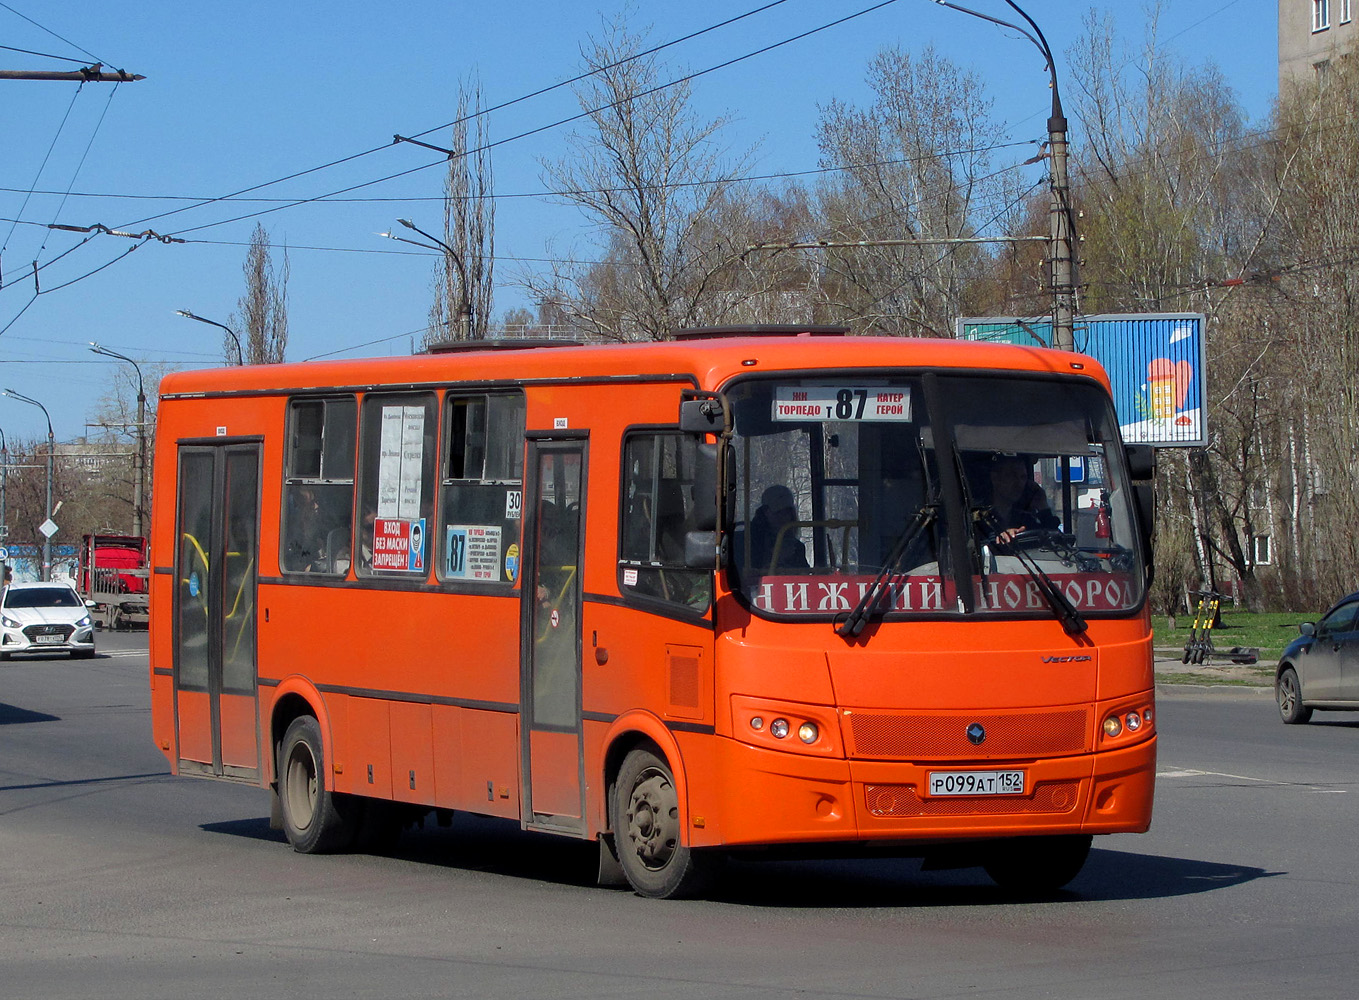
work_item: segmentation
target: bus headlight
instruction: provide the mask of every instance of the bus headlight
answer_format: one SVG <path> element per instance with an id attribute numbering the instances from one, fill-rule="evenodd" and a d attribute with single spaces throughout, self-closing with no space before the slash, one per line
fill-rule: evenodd
<path id="1" fill-rule="evenodd" d="M 815 743 L 819 736 L 819 731 L 817 726 L 811 722 L 805 722 L 798 728 L 798 738 L 805 744 L 810 744 Z"/>
<path id="2" fill-rule="evenodd" d="M 789 724 L 787 720 L 782 718 L 777 718 L 770 723 L 770 732 L 775 738 L 780 739 L 786 738 L 789 732 Z"/>
<path id="3" fill-rule="evenodd" d="M 754 731 L 761 731 L 764 727 L 764 719 L 760 716 L 757 715 L 750 718 L 749 724 Z"/>
<path id="4" fill-rule="evenodd" d="M 1142 717 L 1140 713 L 1136 711 L 1132 711 L 1127 714 L 1124 723 L 1129 732 L 1134 732 L 1140 729 L 1142 725 Z"/>
<path id="5" fill-rule="evenodd" d="M 1104 721 L 1103 726 L 1103 730 L 1106 736 L 1111 737 L 1115 737 L 1119 735 L 1122 730 L 1122 724 L 1118 716 L 1108 716 Z"/>

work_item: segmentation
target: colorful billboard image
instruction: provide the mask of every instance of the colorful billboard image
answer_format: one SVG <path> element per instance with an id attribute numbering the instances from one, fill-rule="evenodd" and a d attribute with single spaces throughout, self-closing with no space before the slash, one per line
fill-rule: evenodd
<path id="1" fill-rule="evenodd" d="M 1117 416 L 1125 442 L 1163 447 L 1200 447 L 1206 445 L 1207 433 L 1204 409 L 1204 316 L 1187 314 L 1127 314 L 1078 317 L 1074 326 L 1075 349 L 1098 360 L 1110 377 Z M 958 321 L 958 339 L 1047 346 L 1051 339 L 1051 319 L 989 318 L 966 318 Z"/>

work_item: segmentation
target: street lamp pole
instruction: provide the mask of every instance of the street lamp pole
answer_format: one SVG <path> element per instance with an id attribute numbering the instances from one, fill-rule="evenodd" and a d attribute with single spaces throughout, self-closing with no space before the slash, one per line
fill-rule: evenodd
<path id="1" fill-rule="evenodd" d="M 0 428 L 0 462 L 4 462 L 0 467 L 0 525 L 7 526 L 6 511 L 6 491 L 9 460 L 6 437 L 4 431 Z M 0 560 L 0 585 L 3 585 L 5 573 L 8 569 L 7 560 Z M 6 537 L 0 540 L 0 544 L 7 544 L 8 539 L 6 527 Z"/>
<path id="2" fill-rule="evenodd" d="M 1047 123 L 1050 166 L 1050 243 L 1051 288 L 1053 296 L 1053 348 L 1074 351 L 1074 333 L 1076 269 L 1074 220 L 1069 198 L 1067 123 L 1061 104 L 1055 60 L 1042 32 L 1032 18 L 1012 0 L 1004 0 L 1033 29 L 1033 33 L 1020 26 L 945 0 L 933 0 L 937 4 L 1018 32 L 1035 45 L 1043 55 L 1049 72 L 1052 95 L 1051 112 Z"/>
<path id="3" fill-rule="evenodd" d="M 45 406 L 36 400 L 6 388 L 2 394 L 37 407 L 44 413 L 48 429 L 48 453 L 46 471 L 46 489 L 45 522 L 51 518 L 52 510 L 52 492 L 54 445 L 54 435 L 49 414 Z M 45 532 L 42 550 L 42 560 L 41 581 L 46 582 L 51 580 L 51 536 Z"/>
<path id="4" fill-rule="evenodd" d="M 398 222 L 405 227 L 418 233 L 436 245 L 454 264 L 458 272 L 460 285 L 460 295 L 458 320 L 459 338 L 463 340 L 471 340 L 471 304 L 467 270 L 462 256 L 449 244 L 417 227 L 409 220 L 399 217 Z M 388 233 L 378 234 L 392 239 L 418 246 L 424 246 L 424 244 Z"/>
<path id="5" fill-rule="evenodd" d="M 133 533 L 136 537 L 143 537 L 144 515 L 144 494 L 146 462 L 145 407 L 146 399 L 140 366 L 131 358 L 102 346 L 95 342 L 90 342 L 90 348 L 93 353 L 124 361 L 132 365 L 137 374 L 138 386 L 136 426 L 137 440 L 136 465 L 134 473 Z"/>
<path id="6" fill-rule="evenodd" d="M 244 364 L 241 344 L 237 333 L 229 327 L 216 321 L 199 316 L 188 310 L 176 310 L 177 315 L 217 327 L 225 331 L 231 338 L 235 346 L 238 359 L 237 363 L 239 367 Z"/>

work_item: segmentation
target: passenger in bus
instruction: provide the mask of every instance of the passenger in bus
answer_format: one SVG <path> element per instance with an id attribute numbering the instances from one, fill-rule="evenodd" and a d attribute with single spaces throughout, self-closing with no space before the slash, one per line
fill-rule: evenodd
<path id="1" fill-rule="evenodd" d="M 288 499 L 287 538 L 284 554 L 284 569 L 293 572 L 311 572 L 323 553 L 325 537 L 320 515 L 320 507 L 314 486 L 303 485 L 290 488 Z"/>
<path id="2" fill-rule="evenodd" d="M 798 518 L 796 506 L 792 492 L 787 486 L 776 484 L 765 489 L 761 497 L 761 503 L 751 518 L 750 531 L 750 546 L 752 567 L 759 572 L 779 570 L 805 570 L 810 568 L 804 543 L 797 537 L 795 524 Z"/>
<path id="3" fill-rule="evenodd" d="M 989 472 L 989 482 L 991 507 L 1000 528 L 996 541 L 1007 544 L 1024 531 L 1033 529 L 1054 530 L 1061 526 L 1041 486 L 1033 478 L 1032 463 L 1018 454 L 998 452 L 992 455 Z"/>

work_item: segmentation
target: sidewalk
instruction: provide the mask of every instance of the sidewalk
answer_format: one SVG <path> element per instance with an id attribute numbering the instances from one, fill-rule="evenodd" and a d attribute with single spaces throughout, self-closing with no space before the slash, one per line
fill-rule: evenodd
<path id="1" fill-rule="evenodd" d="M 1192 690 L 1209 691 L 1222 694 L 1237 693 L 1252 696 L 1272 697 L 1275 662 L 1262 660 L 1255 664 L 1236 664 L 1221 656 L 1201 665 L 1185 664 L 1181 660 L 1182 650 L 1157 649 L 1154 654 L 1154 668 L 1158 693 L 1188 693 Z"/>

